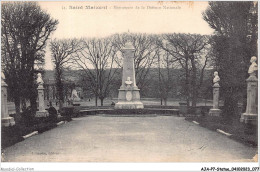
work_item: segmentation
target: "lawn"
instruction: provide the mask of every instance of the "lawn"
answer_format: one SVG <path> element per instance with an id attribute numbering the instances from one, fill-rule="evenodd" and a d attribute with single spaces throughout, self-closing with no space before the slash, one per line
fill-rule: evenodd
<path id="1" fill-rule="evenodd" d="M 257 126 L 242 123 L 239 121 L 239 117 L 237 117 L 231 120 L 228 120 L 222 117 L 216 117 L 204 115 L 205 116 L 195 117 L 186 117 L 186 120 L 190 121 L 194 121 L 198 122 L 201 126 L 215 131 L 219 129 L 227 133 L 232 134 L 230 137 L 231 138 L 242 143 L 253 147 L 257 147 L 258 143 L 258 133 Z"/>

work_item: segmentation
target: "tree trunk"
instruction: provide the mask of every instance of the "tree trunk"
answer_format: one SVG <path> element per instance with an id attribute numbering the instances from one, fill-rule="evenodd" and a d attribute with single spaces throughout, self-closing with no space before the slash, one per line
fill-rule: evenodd
<path id="1" fill-rule="evenodd" d="M 19 96 L 16 96 L 14 99 L 16 113 L 15 117 L 15 121 L 19 121 L 21 119 L 20 108 L 20 100 Z"/>
<path id="2" fill-rule="evenodd" d="M 192 68 L 192 75 L 191 79 L 192 91 L 192 105 L 193 111 L 196 107 L 197 97 L 197 78 L 196 73 L 197 75 L 197 70 L 195 64 L 194 58 L 193 56 L 191 60 Z"/>
<path id="3" fill-rule="evenodd" d="M 102 107 L 103 105 L 104 98 L 100 98 L 101 104 Z"/>
<path id="4" fill-rule="evenodd" d="M 99 96 L 95 95 L 95 105 L 97 108 L 98 104 L 98 97 Z"/>
<path id="5" fill-rule="evenodd" d="M 37 96 L 34 96 L 30 98 L 30 102 L 31 108 L 33 111 L 34 112 L 38 111 L 37 110 Z"/>
<path id="6" fill-rule="evenodd" d="M 192 89 L 192 107 L 195 108 L 196 107 L 197 99 L 197 89 L 195 84 Z M 193 82 L 194 82 L 194 81 L 193 80 Z"/>
<path id="7" fill-rule="evenodd" d="M 62 73 L 61 68 L 60 70 L 58 65 L 56 68 L 56 85 L 58 96 L 59 108 L 60 110 L 63 106 L 64 100 L 63 88 L 62 77 Z"/>
<path id="8" fill-rule="evenodd" d="M 35 71 L 34 67 L 35 61 L 33 59 L 35 54 L 33 53 L 30 58 L 31 59 L 28 65 L 29 65 L 28 71 L 26 71 L 30 74 L 28 76 L 28 80 L 27 82 L 29 83 L 27 83 L 29 87 L 28 86 L 28 90 L 31 91 L 27 94 L 29 94 L 29 98 L 27 99 L 29 99 L 31 108 L 33 112 L 36 112 L 37 110 L 37 98 L 38 96 L 37 87 L 35 83 Z M 26 108 L 26 105 L 25 106 Z"/>
<path id="9" fill-rule="evenodd" d="M 64 103 L 63 98 L 63 86 L 61 82 L 60 80 L 57 86 L 58 91 L 57 89 L 58 93 L 59 108 L 61 109 L 63 106 L 63 101 Z"/>
<path id="10" fill-rule="evenodd" d="M 161 73 L 160 64 L 160 58 L 158 54 L 158 74 L 159 78 L 158 76 L 159 82 L 159 88 L 160 102 L 162 106 L 163 104 L 162 91 L 161 80 L 161 76 L 160 78 Z"/>
<path id="11" fill-rule="evenodd" d="M 21 102 L 22 110 L 24 111 L 26 108 L 26 102 L 25 98 L 21 98 Z"/>
<path id="12" fill-rule="evenodd" d="M 234 118 L 238 116 L 238 102 L 237 93 L 235 89 L 236 88 L 230 87 L 228 88 L 226 88 L 225 93 L 224 107 L 223 111 L 224 117 L 226 120 L 226 122 L 232 122 Z"/>
<path id="13" fill-rule="evenodd" d="M 189 109 L 190 103 L 190 101 L 189 96 L 186 97 L 187 109 Z"/>
<path id="14" fill-rule="evenodd" d="M 186 86 L 185 84 L 186 90 L 185 88 L 186 95 L 187 109 L 189 109 L 190 105 L 190 90 L 189 77 L 189 73 L 188 62 L 188 58 L 186 58 L 185 69 L 185 73 L 186 71 L 185 75 L 186 79 L 185 77 L 185 82 Z"/>
<path id="15" fill-rule="evenodd" d="M 59 100 L 59 108 L 60 110 L 63 106 L 63 103 L 65 103 L 61 100 Z"/>

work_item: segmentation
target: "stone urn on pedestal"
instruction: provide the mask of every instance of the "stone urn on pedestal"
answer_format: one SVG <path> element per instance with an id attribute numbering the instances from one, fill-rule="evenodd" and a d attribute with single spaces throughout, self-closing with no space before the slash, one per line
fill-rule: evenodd
<path id="1" fill-rule="evenodd" d="M 36 117 L 45 117 L 49 116 L 48 112 L 45 110 L 44 95 L 44 91 L 43 82 L 42 78 L 41 73 L 38 73 L 37 75 L 38 79 L 37 77 L 38 89 L 37 87 L 38 93 L 38 98 L 39 108 L 37 112 L 36 113 Z"/>
<path id="2" fill-rule="evenodd" d="M 5 127 L 16 125 L 15 124 L 14 118 L 9 116 L 8 112 L 7 99 L 7 89 L 8 85 L 6 84 L 4 80 L 5 80 L 5 76 L 3 72 L 1 74 L 1 120 L 2 126 L 6 126 Z"/>
<path id="3" fill-rule="evenodd" d="M 258 88 L 258 80 L 256 76 L 256 71 L 258 70 L 256 62 L 257 58 L 254 56 L 250 59 L 251 64 L 248 71 L 248 72 L 250 76 L 249 77 L 246 81 L 247 81 L 247 101 L 246 112 L 242 114 L 241 115 L 240 122 L 243 122 L 247 124 L 252 124 L 256 125 L 257 124 L 258 116 L 257 108 Z"/>
<path id="4" fill-rule="evenodd" d="M 122 84 L 119 90 L 118 99 L 118 103 L 115 104 L 115 109 L 140 109 L 144 108 L 143 104 L 140 100 L 140 90 L 136 85 L 135 75 L 134 60 L 134 55 L 135 49 L 131 42 L 128 40 L 123 49 L 122 47 L 123 61 Z"/>
<path id="5" fill-rule="evenodd" d="M 220 77 L 218 76 L 218 72 L 216 71 L 214 72 L 213 87 L 212 85 L 213 89 L 213 106 L 211 110 L 210 108 L 209 115 L 210 116 L 220 116 L 221 112 L 221 110 L 219 108 L 219 92 L 220 84 L 219 86 Z"/>

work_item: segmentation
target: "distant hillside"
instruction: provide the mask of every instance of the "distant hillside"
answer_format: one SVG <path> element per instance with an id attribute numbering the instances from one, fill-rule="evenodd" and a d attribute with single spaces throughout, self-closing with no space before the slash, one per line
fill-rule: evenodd
<path id="1" fill-rule="evenodd" d="M 81 75 L 78 75 L 82 73 L 81 72 L 80 70 L 73 70 L 71 71 L 65 71 L 64 74 L 64 80 L 67 81 L 77 82 L 79 80 L 79 76 Z M 54 70 L 46 70 L 43 75 L 43 79 L 45 82 L 46 83 L 54 83 L 55 81 L 55 74 Z"/>
<path id="2" fill-rule="evenodd" d="M 158 73 L 158 69 L 156 68 L 151 68 L 148 75 L 146 79 L 147 83 L 145 87 L 141 88 L 139 87 L 140 89 L 141 97 L 146 98 L 151 98 L 160 97 L 159 93 L 160 83 L 159 85 Z M 168 94 L 169 98 L 178 98 L 183 97 L 183 72 L 179 69 L 171 69 L 170 72 L 173 75 L 170 77 L 173 77 L 172 82 L 172 89 Z M 84 82 L 82 82 L 82 74 L 84 77 L 84 72 L 80 70 L 75 70 L 73 71 L 68 71 L 64 72 L 64 80 L 67 81 L 76 83 L 79 86 L 83 88 L 84 95 L 92 95 L 91 91 L 90 91 L 88 83 Z M 204 82 L 201 88 L 200 95 L 199 97 L 205 97 L 203 98 L 209 97 L 209 99 L 212 95 L 212 86 L 213 70 L 209 69 L 204 71 Z M 110 90 L 110 97 L 117 97 L 118 93 L 118 90 L 121 84 L 121 73 L 122 71 L 120 69 L 120 73 L 115 77 L 114 82 L 111 83 Z M 43 78 L 46 84 L 48 83 L 53 84 L 55 83 L 55 75 L 53 70 L 46 70 L 43 76 Z M 166 73 L 166 69 L 162 68 L 161 71 L 162 73 Z"/>

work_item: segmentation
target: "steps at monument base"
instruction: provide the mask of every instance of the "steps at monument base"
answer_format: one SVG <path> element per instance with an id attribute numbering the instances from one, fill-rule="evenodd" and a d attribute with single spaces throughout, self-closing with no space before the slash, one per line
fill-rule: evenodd
<path id="1" fill-rule="evenodd" d="M 82 115 L 95 115 L 103 113 L 109 113 L 110 111 L 114 111 L 114 109 L 82 109 L 84 110 L 80 110 L 79 113 Z"/>
<path id="2" fill-rule="evenodd" d="M 80 110 L 80 115 L 99 115 L 106 116 L 104 115 L 121 116 L 160 116 L 179 116 L 179 109 L 170 109 L 152 108 L 145 108 L 143 109 L 86 109 Z"/>
<path id="3" fill-rule="evenodd" d="M 153 114 L 98 114 L 98 116 L 107 117 L 156 117 L 159 115 Z"/>
<path id="4" fill-rule="evenodd" d="M 179 104 L 178 106 L 174 106 L 160 105 L 145 105 L 144 103 L 144 108 L 147 109 L 179 109 Z"/>

